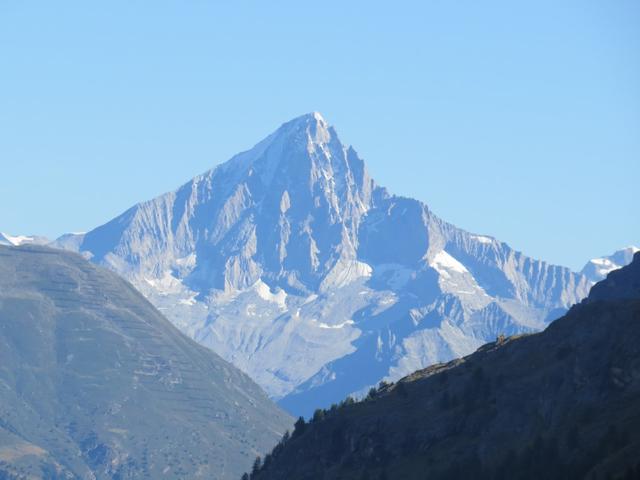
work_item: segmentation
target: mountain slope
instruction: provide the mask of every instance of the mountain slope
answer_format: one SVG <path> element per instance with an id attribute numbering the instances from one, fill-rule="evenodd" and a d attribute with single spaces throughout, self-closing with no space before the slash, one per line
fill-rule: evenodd
<path id="1" fill-rule="evenodd" d="M 447 479 L 470 478 L 569 479 L 640 478 L 640 253 L 636 253 L 632 264 L 611 274 L 592 289 L 588 298 L 541 333 L 510 338 L 485 345 L 472 355 L 416 372 L 394 384 L 385 386 L 361 402 L 344 404 L 327 412 L 318 412 L 310 424 L 298 424 L 291 438 L 283 441 L 265 460 L 265 465 L 251 480 L 296 478 L 301 480 L 324 479 Z"/>
<path id="2" fill-rule="evenodd" d="M 612 255 L 603 257 L 595 258 L 589 261 L 583 268 L 581 273 L 594 283 L 604 279 L 611 271 L 619 269 L 629 264 L 632 260 L 635 253 L 640 250 L 634 246 L 630 246 L 617 251 Z"/>
<path id="3" fill-rule="evenodd" d="M 466 354 L 499 335 L 538 331 L 588 293 L 589 281 L 565 268 L 533 260 L 490 237 L 470 234 L 439 219 L 420 201 L 391 195 L 372 180 L 354 149 L 341 144 L 336 132 L 317 112 L 294 119 L 249 150 L 186 183 L 176 191 L 136 205 L 113 220 L 81 236 L 65 238 L 65 245 L 78 244 L 77 250 L 126 277 L 180 329 L 242 369 L 293 413 L 310 414 L 315 406 L 333 402 L 352 392 L 363 392 L 383 378 L 394 379 L 429 364 Z"/>
<path id="4" fill-rule="evenodd" d="M 76 254 L 43 247 L 0 247 L 0 476 L 38 478 L 236 478 L 256 454 L 270 447 L 290 424 L 290 418 L 277 408 L 248 376 L 180 333 L 133 287 L 113 273 L 91 264 Z"/>

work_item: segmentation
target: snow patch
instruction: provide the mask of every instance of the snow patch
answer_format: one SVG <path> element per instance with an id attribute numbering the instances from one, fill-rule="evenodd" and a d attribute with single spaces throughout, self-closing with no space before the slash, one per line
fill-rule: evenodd
<path id="1" fill-rule="evenodd" d="M 196 296 L 197 298 L 197 294 L 194 293 L 193 295 L 187 298 L 185 298 L 181 299 L 177 302 L 182 305 L 192 306 L 196 304 L 197 303 Z"/>
<path id="2" fill-rule="evenodd" d="M 478 235 L 472 235 L 472 238 L 479 242 L 479 243 L 488 244 L 492 244 L 494 240 L 492 238 L 484 236 Z"/>
<path id="3" fill-rule="evenodd" d="M 306 305 L 314 301 L 318 298 L 318 295 L 316 294 L 312 294 L 305 298 L 305 299 L 303 303 L 302 302 L 302 306 Z"/>
<path id="4" fill-rule="evenodd" d="M 591 260 L 591 264 L 592 263 L 596 265 L 607 266 L 618 266 L 610 260 L 606 258 L 596 258 Z"/>
<path id="5" fill-rule="evenodd" d="M 355 260 L 348 260 L 340 259 L 323 280 L 320 286 L 320 291 L 325 291 L 344 287 L 360 278 L 367 277 L 365 278 L 371 277 L 373 270 L 371 266 L 363 262 Z"/>
<path id="6" fill-rule="evenodd" d="M 169 271 L 165 271 L 161 277 L 151 278 L 143 276 L 144 282 L 154 289 L 158 294 L 163 295 L 181 293 L 184 291 L 184 287 L 183 283 L 172 275 Z"/>
<path id="7" fill-rule="evenodd" d="M 6 233 L 0 232 L 0 236 L 4 238 L 10 244 L 14 246 L 19 246 L 23 244 L 29 243 L 33 243 L 35 239 L 33 236 L 25 236 L 21 235 L 13 236 Z"/>
<path id="8" fill-rule="evenodd" d="M 338 324 L 333 324 L 333 325 L 322 322 L 320 322 L 315 319 L 310 320 L 320 328 L 327 329 L 340 329 L 346 326 L 348 326 L 354 324 L 354 321 L 350 319 Z"/>
<path id="9" fill-rule="evenodd" d="M 287 295 L 285 291 L 281 289 L 277 289 L 276 293 L 272 293 L 270 287 L 260 279 L 252 287 L 259 296 L 264 300 L 278 305 L 280 309 L 287 310 L 286 301 Z"/>
<path id="10" fill-rule="evenodd" d="M 448 278 L 450 272 L 463 273 L 468 273 L 468 270 L 457 260 L 445 251 L 443 250 L 436 254 L 430 264 L 431 267 L 435 269 L 439 273 Z"/>

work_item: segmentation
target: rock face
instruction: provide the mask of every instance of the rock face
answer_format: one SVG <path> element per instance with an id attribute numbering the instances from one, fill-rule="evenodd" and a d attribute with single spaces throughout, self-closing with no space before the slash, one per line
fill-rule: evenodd
<path id="1" fill-rule="evenodd" d="M 275 406 L 251 379 L 207 349 L 182 334 L 127 282 L 106 269 L 94 265 L 75 254 L 43 247 L 0 247 L 0 478 L 80 478 L 84 479 L 199 478 L 235 479 L 291 425 L 291 418 Z"/>
<path id="2" fill-rule="evenodd" d="M 632 246 L 616 251 L 615 253 L 609 256 L 591 259 L 582 269 L 581 273 L 594 283 L 604 279 L 608 273 L 621 268 L 629 264 L 632 260 L 635 253 L 640 250 L 638 247 Z"/>
<path id="3" fill-rule="evenodd" d="M 508 338 L 486 345 L 470 356 L 418 371 L 394 384 L 385 386 L 359 403 L 344 402 L 340 407 L 316 414 L 310 423 L 298 424 L 291 438 L 282 441 L 265 460 L 262 470 L 251 476 L 252 480 L 289 478 L 304 479 L 435 479 L 571 479 L 640 478 L 640 252 L 631 265 L 608 275 L 606 280 L 594 286 L 588 298 L 541 333 Z"/>
<path id="4" fill-rule="evenodd" d="M 418 200 L 393 196 L 370 179 L 364 164 L 353 148 L 342 145 L 335 131 L 315 112 L 290 121 L 252 148 L 167 194 L 135 206 L 118 217 L 80 237 L 66 236 L 64 245 L 73 245 L 86 256 L 126 277 L 181 330 L 244 370 L 291 412 L 304 415 L 354 392 L 363 392 L 383 378 L 394 380 L 418 368 L 469 353 L 501 333 L 509 335 L 540 330 L 588 293 L 589 280 L 567 269 L 527 257 L 494 238 L 468 233 L 440 219 Z"/>

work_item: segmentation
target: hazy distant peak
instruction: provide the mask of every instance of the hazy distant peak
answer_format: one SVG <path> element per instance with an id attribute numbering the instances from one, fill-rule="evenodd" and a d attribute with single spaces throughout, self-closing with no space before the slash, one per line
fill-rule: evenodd
<path id="1" fill-rule="evenodd" d="M 320 112 L 314 111 L 313 112 L 307 113 L 294 118 L 283 124 L 283 126 L 290 125 L 314 125 L 318 124 L 324 127 L 329 127 L 328 123 L 325 119 Z"/>
<path id="2" fill-rule="evenodd" d="M 622 251 L 633 251 L 631 259 L 626 265 L 614 270 L 608 274 L 606 278 L 593 286 L 586 301 L 588 303 L 600 300 L 607 300 L 640 299 L 640 250 L 634 247 L 630 247 Z"/>
<path id="3" fill-rule="evenodd" d="M 326 145 L 336 136 L 335 132 L 319 112 L 313 112 L 295 118 L 290 121 L 283 124 L 275 133 L 275 137 L 283 137 L 293 144 L 306 144 L 308 147 L 314 145 Z"/>
<path id="4" fill-rule="evenodd" d="M 14 246 L 18 246 L 26 244 L 39 244 L 37 245 L 45 244 L 50 241 L 44 237 L 40 236 L 13 235 L 7 234 L 9 233 L 0 232 L 0 245 Z"/>
<path id="5" fill-rule="evenodd" d="M 204 175 L 233 172 L 235 176 L 251 175 L 260 172 L 263 183 L 268 184 L 280 166 L 297 165 L 303 163 L 310 165 L 309 156 L 322 157 L 329 159 L 333 156 L 331 150 L 345 152 L 351 151 L 341 143 L 335 131 L 318 112 L 312 112 L 300 116 L 282 124 L 279 128 L 248 150 L 238 154 Z"/>
<path id="6" fill-rule="evenodd" d="M 589 278 L 594 283 L 604 279 L 611 272 L 627 265 L 632 261 L 634 254 L 640 250 L 638 247 L 632 245 L 619 250 L 608 256 L 605 256 L 592 259 L 583 267 L 581 273 Z"/>

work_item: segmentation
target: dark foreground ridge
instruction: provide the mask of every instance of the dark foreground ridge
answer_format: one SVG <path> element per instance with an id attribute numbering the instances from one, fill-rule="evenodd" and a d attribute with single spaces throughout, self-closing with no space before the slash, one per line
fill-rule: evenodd
<path id="1" fill-rule="evenodd" d="M 238 478 L 259 452 L 269 449 L 291 423 L 291 419 L 274 405 L 253 381 L 216 355 L 183 335 L 128 283 L 107 270 L 91 264 L 78 255 L 42 247 L 0 247 L 0 479 L 115 479 Z"/>
<path id="2" fill-rule="evenodd" d="M 330 410 L 317 412 L 311 422 L 298 421 L 292 436 L 287 436 L 261 463 L 257 461 L 250 479 L 399 479 L 627 479 L 640 478 L 640 251 L 629 266 L 611 273 L 605 280 L 594 286 L 588 298 L 541 333 L 504 339 L 486 345 L 467 357 L 418 371 L 393 385 L 383 385 L 361 402 L 346 401 Z"/>

